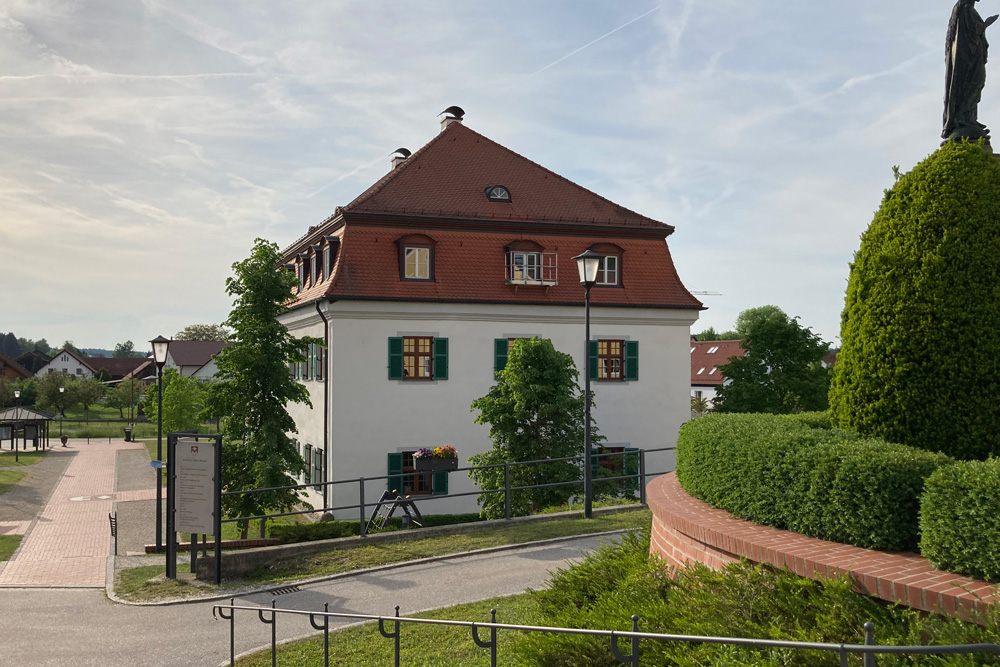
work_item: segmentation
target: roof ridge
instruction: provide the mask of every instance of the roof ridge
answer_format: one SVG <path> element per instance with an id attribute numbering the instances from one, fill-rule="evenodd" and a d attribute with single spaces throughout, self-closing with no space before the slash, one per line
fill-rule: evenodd
<path id="1" fill-rule="evenodd" d="M 615 207 L 621 209 L 642 219 L 651 222 L 662 225 L 669 228 L 671 232 L 675 229 L 672 225 L 650 218 L 617 203 L 561 175 L 525 156 L 497 142 L 474 130 L 463 125 L 464 129 L 529 163 L 537 167 L 545 172 L 570 185 L 582 190 Z"/>

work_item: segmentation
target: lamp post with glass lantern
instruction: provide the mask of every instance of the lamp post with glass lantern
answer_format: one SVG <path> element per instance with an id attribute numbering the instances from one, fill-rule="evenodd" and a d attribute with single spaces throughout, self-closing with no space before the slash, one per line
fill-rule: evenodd
<path id="1" fill-rule="evenodd" d="M 170 341 L 161 335 L 151 341 L 154 359 L 157 370 L 158 401 L 157 422 L 157 460 L 162 466 L 162 368 L 166 361 L 168 347 Z M 157 468 L 156 480 L 157 484 L 156 493 L 156 526 L 155 551 L 159 554 L 162 550 L 162 468 Z"/>
<path id="2" fill-rule="evenodd" d="M 14 396 L 16 401 L 15 422 L 13 426 L 14 431 L 13 434 L 13 440 L 15 455 L 15 462 L 19 462 L 19 457 L 18 453 L 19 447 L 16 437 L 17 419 L 21 417 L 19 408 L 20 404 L 19 400 L 21 392 L 19 389 L 14 389 Z"/>
<path id="3" fill-rule="evenodd" d="M 598 270 L 603 256 L 589 249 L 582 254 L 574 258 L 577 264 L 581 284 L 585 287 L 585 348 L 584 352 L 585 368 L 585 387 L 584 472 L 584 512 L 585 518 L 592 518 L 592 469 L 591 446 L 591 427 L 590 406 L 591 402 L 590 381 L 590 290 L 596 284 Z"/>

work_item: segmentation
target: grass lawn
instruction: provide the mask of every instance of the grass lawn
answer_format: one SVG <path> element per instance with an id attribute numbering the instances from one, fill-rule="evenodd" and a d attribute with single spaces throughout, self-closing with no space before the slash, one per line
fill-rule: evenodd
<path id="1" fill-rule="evenodd" d="M 0 496 L 12 489 L 14 485 L 16 485 L 24 475 L 25 473 L 21 471 L 11 470 L 0 470 Z"/>
<path id="2" fill-rule="evenodd" d="M 448 535 L 419 539 L 419 531 L 414 531 L 412 540 L 388 544 L 374 544 L 275 561 L 242 580 L 225 582 L 221 587 L 209 586 L 198 588 L 176 582 L 158 582 L 154 585 L 144 584 L 147 580 L 164 571 L 164 566 L 141 567 L 142 573 L 120 570 L 116 583 L 116 593 L 123 598 L 135 601 L 194 595 L 204 591 L 222 592 L 251 584 L 270 584 L 330 575 L 383 565 L 491 547 L 526 543 L 546 539 L 624 529 L 649 528 L 652 513 L 646 509 L 596 517 L 590 520 L 580 518 L 560 519 L 534 524 L 507 525 L 465 534 Z"/>
<path id="3" fill-rule="evenodd" d="M 31 449 L 26 452 L 22 451 L 18 453 L 17 460 L 15 463 L 15 452 L 6 450 L 0 452 L 0 468 L 7 467 L 31 465 L 38 463 L 47 453 L 47 451 L 37 450 Z"/>
<path id="4" fill-rule="evenodd" d="M 476 647 L 469 628 L 415 624 L 402 624 L 401 629 L 401 664 L 415 667 L 449 665 L 476 666 L 489 664 L 489 650 Z M 392 665 L 394 658 L 394 641 L 381 636 L 375 623 L 330 633 L 330 664 L 361 666 Z M 456 606 L 415 615 L 419 617 L 453 620 L 490 622 L 490 609 L 497 608 L 497 623 L 531 625 L 541 618 L 536 599 L 528 593 Z M 279 646 L 277 663 L 307 667 L 323 665 L 323 639 L 321 635 Z M 512 665 L 512 656 L 507 649 L 515 639 L 517 632 L 498 632 L 498 665 Z M 249 656 L 237 662 L 240 667 L 262 667 L 271 665 L 269 650 Z M 489 630 L 480 630 L 480 638 L 488 640 Z M 237 619 L 251 612 L 237 612 Z"/>
<path id="5" fill-rule="evenodd" d="M 0 535 L 0 562 L 7 561 L 18 547 L 21 541 L 23 536 L 19 535 Z"/>

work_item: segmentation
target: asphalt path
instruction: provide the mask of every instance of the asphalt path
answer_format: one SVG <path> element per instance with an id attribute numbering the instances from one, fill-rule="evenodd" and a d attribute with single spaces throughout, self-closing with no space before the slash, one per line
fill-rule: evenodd
<path id="1" fill-rule="evenodd" d="M 78 589 L 1 589 L 0 594 L 0 664 L 16 666 L 171 666 L 193 665 L 215 667 L 229 658 L 229 622 L 213 619 L 213 601 L 163 606 L 134 606 L 111 603 L 101 591 Z M 236 597 L 237 603 L 269 607 L 274 598 L 278 607 L 320 611 L 327 602 L 332 612 L 392 615 L 397 604 L 402 615 L 544 587 L 553 571 L 577 559 L 609 537 L 583 537 L 569 541 L 496 553 L 475 555 L 358 574 L 300 587 L 301 591 L 273 597 L 269 594 L 252 594 Z M 271 627 L 260 622 L 253 612 L 236 612 L 236 654 L 269 644 Z M 279 641 L 314 633 L 306 617 L 278 617 L 277 636 Z M 503 622 L 503 607 L 498 608 L 498 621 Z"/>

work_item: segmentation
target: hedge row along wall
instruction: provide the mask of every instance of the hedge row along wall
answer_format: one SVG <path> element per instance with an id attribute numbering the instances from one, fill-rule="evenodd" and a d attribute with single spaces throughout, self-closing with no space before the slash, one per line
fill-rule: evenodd
<path id="1" fill-rule="evenodd" d="M 920 499 L 927 476 L 953 460 L 945 455 L 862 437 L 848 432 L 812 427 L 823 422 L 814 415 L 803 417 L 754 414 L 708 415 L 685 424 L 678 437 L 677 478 L 690 495 L 743 519 L 823 539 L 877 549 L 914 551 L 918 548 Z"/>

